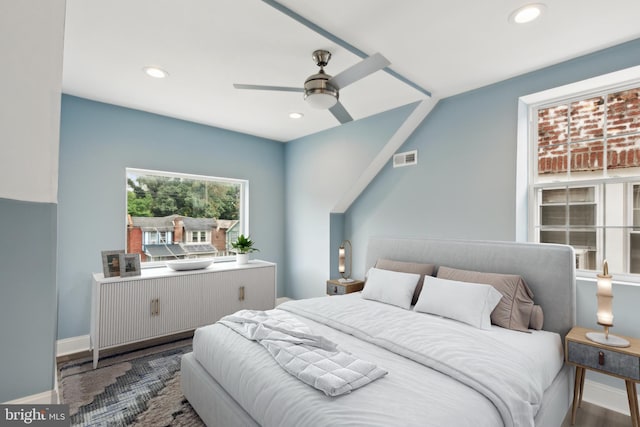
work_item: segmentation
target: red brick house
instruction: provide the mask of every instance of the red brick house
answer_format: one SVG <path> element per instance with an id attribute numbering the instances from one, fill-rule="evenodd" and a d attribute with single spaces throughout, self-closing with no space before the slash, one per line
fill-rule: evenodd
<path id="1" fill-rule="evenodd" d="M 217 220 L 213 218 L 194 218 L 177 215 L 172 215 L 165 217 L 133 217 L 129 215 L 127 223 L 127 253 L 139 253 L 142 261 L 157 261 L 161 260 L 228 255 L 230 244 L 238 235 L 238 220 Z"/>

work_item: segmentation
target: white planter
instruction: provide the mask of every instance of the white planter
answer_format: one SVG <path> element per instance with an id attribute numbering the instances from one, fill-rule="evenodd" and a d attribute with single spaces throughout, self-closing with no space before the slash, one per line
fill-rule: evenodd
<path id="1" fill-rule="evenodd" d="M 249 260 L 249 255 L 248 253 L 240 254 L 242 253 L 237 253 L 236 256 L 236 260 L 237 264 L 242 265 L 247 264 Z"/>

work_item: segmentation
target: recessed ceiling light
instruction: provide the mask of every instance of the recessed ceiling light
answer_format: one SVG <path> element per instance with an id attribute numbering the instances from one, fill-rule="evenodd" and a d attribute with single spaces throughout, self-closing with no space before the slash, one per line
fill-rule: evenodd
<path id="1" fill-rule="evenodd" d="M 291 119 L 299 119 L 303 117 L 304 116 L 303 113 L 297 112 L 292 112 L 288 114 Z"/>
<path id="2" fill-rule="evenodd" d="M 538 3 L 536 4 L 531 4 L 525 5 L 512 12 L 509 17 L 509 21 L 514 23 L 521 24 L 528 23 L 533 21 L 540 17 L 543 12 L 546 8 L 545 4 Z"/>
<path id="3" fill-rule="evenodd" d="M 148 76 L 156 78 L 166 78 L 169 74 L 164 70 L 160 68 L 152 66 L 146 66 L 142 68 L 144 69 L 143 70 Z"/>

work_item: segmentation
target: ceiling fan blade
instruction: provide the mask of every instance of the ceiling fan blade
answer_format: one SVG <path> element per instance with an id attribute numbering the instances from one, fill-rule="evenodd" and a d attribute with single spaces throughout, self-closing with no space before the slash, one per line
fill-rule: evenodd
<path id="1" fill-rule="evenodd" d="M 328 109 L 336 119 L 342 124 L 353 121 L 353 119 L 341 103 L 338 101 L 335 105 Z"/>
<path id="2" fill-rule="evenodd" d="M 390 63 L 384 56 L 379 53 L 377 53 L 369 57 L 350 67 L 331 78 L 329 81 L 332 85 L 338 89 L 341 89 L 348 85 L 390 65 Z"/>
<path id="3" fill-rule="evenodd" d="M 251 85 L 250 84 L 233 84 L 234 88 L 239 89 L 259 90 L 278 91 L 295 92 L 299 92 L 303 93 L 305 89 L 301 88 L 280 86 Z"/>

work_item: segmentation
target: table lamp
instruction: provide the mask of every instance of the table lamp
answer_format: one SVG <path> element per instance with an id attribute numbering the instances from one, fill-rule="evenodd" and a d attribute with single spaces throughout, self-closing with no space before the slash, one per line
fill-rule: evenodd
<path id="1" fill-rule="evenodd" d="M 586 337 L 592 341 L 601 344 L 616 347 L 626 347 L 630 346 L 629 341 L 617 336 L 609 334 L 609 328 L 613 326 L 612 299 L 613 299 L 612 288 L 612 277 L 608 272 L 608 264 L 606 259 L 603 264 L 603 274 L 597 274 L 597 323 L 604 327 L 604 332 L 590 332 L 586 333 Z"/>
<path id="2" fill-rule="evenodd" d="M 341 282 L 350 282 L 354 280 L 349 277 L 351 276 L 352 256 L 352 248 L 350 240 L 344 240 L 341 244 L 339 248 L 338 255 L 338 271 L 342 277 L 338 280 Z M 346 265 L 347 257 L 349 265 L 348 274 Z M 348 245 L 348 251 L 346 250 Z"/>

